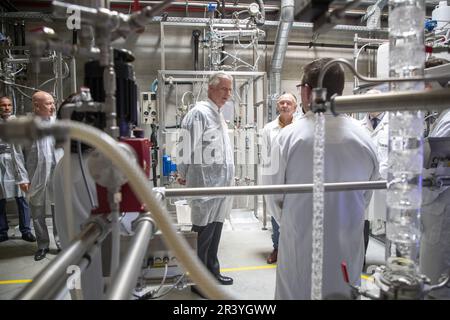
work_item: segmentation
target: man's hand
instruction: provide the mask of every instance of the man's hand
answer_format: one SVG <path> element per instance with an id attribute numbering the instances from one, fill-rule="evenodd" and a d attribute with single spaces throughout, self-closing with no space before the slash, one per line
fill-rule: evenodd
<path id="1" fill-rule="evenodd" d="M 30 183 L 21 183 L 23 184 L 19 184 L 20 189 L 24 192 L 28 192 L 29 190 Z"/>

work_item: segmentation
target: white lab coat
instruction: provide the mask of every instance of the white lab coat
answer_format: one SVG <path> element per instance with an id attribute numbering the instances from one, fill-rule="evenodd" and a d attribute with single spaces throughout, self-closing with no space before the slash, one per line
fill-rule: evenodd
<path id="1" fill-rule="evenodd" d="M 218 187 L 231 186 L 234 182 L 234 164 L 233 151 L 226 124 L 221 111 L 209 98 L 207 101 L 198 102 L 186 115 L 182 122 L 181 138 L 178 144 L 177 165 L 178 173 L 186 179 L 186 187 Z M 192 223 L 201 227 L 213 222 L 223 222 L 232 209 L 232 197 L 216 196 L 208 196 L 190 200 Z"/>
<path id="2" fill-rule="evenodd" d="M 366 115 L 364 119 L 361 120 L 361 124 L 369 133 L 376 147 L 379 165 L 380 179 L 387 179 L 388 153 L 389 112 L 385 112 L 383 118 L 374 130 L 368 115 Z M 386 190 L 375 190 L 365 216 L 366 219 L 372 221 L 372 231 L 376 234 L 378 229 L 384 231 L 384 223 L 386 220 L 386 213 L 387 209 L 386 204 Z"/>
<path id="3" fill-rule="evenodd" d="M 420 272 L 428 276 L 433 284 L 437 283 L 442 274 L 448 274 L 450 267 L 450 187 L 444 187 L 437 190 L 432 190 L 428 188 L 423 188 L 423 200 L 421 213 L 422 233 L 420 251 Z M 446 109 L 438 118 L 434 124 L 429 135 L 431 137 L 450 137 L 450 109 Z M 450 299 L 450 288 L 445 288 L 431 293 L 435 298 L 439 298 Z"/>
<path id="4" fill-rule="evenodd" d="M 35 140 L 31 145 L 24 148 L 23 151 L 25 158 L 25 163 L 30 182 L 30 188 L 27 195 L 30 204 L 34 206 L 44 206 L 47 201 L 52 201 L 53 197 L 53 187 L 52 183 L 53 175 L 53 171 L 56 165 L 61 158 L 63 153 L 55 150 L 55 139 L 51 136 L 46 136 L 38 140 Z"/>
<path id="5" fill-rule="evenodd" d="M 271 153 L 272 147 L 275 142 L 276 138 L 280 132 L 283 128 L 279 124 L 279 115 L 277 118 L 270 122 L 265 125 L 262 131 L 262 162 L 263 168 L 261 178 L 262 184 L 267 185 L 271 183 L 271 178 L 270 171 L 272 168 L 271 157 Z M 279 226 L 280 223 L 281 211 L 280 207 L 275 204 L 274 205 L 273 196 L 269 195 L 265 195 L 264 198 L 266 202 L 266 207 L 267 211 L 276 221 Z M 293 117 L 293 122 L 295 122 L 297 118 Z"/>
<path id="6" fill-rule="evenodd" d="M 364 251 L 363 235 L 364 211 L 370 200 L 371 191 L 356 191 L 334 192 L 325 193 L 323 265 L 323 298 L 335 295 L 350 297 L 350 291 L 342 276 L 341 262 L 346 261 L 351 284 L 360 284 L 360 277 L 363 263 Z M 312 251 L 312 226 L 313 206 L 312 193 L 275 195 L 275 201 L 282 208 L 280 238 L 276 284 L 276 299 L 310 299 Z M 327 113 L 325 125 L 326 130 L 325 149 L 324 182 L 362 181 L 375 180 L 378 176 L 378 165 L 375 147 L 366 131 L 353 119 L 345 115 L 334 116 Z M 313 182 L 314 115 L 309 112 L 295 123 L 285 128 L 278 136 L 278 143 L 273 147 L 280 160 L 280 171 L 272 177 L 272 184 L 304 184 Z"/>
<path id="7" fill-rule="evenodd" d="M 24 165 L 24 158 L 21 149 L 11 144 L 5 143 L 0 140 L 0 199 L 8 199 L 16 197 L 24 197 L 25 193 L 20 188 L 18 182 L 23 183 L 29 183 L 28 174 Z M 8 118 L 11 119 L 15 118 L 15 115 Z M 0 122 L 6 121 L 0 118 Z"/>
<path id="8" fill-rule="evenodd" d="M 60 236 L 61 246 L 64 250 L 70 244 L 68 236 L 67 225 L 67 219 L 64 200 L 66 196 L 70 196 L 72 200 L 72 208 L 74 216 L 74 227 L 77 235 L 81 231 L 81 227 L 91 215 L 92 206 L 88 194 L 85 183 L 83 179 L 77 154 L 71 154 L 72 195 L 68 195 L 65 191 L 64 184 L 64 161 L 61 161 L 55 166 L 53 184 L 55 192 L 55 219 L 56 227 Z M 102 270 L 101 252 L 98 250 L 96 255 L 91 257 L 91 262 L 87 269 L 81 275 L 81 284 L 83 292 L 83 298 L 87 300 L 98 299 L 104 299 L 103 288 L 104 284 Z M 86 154 L 83 158 L 84 166 L 86 170 L 85 174 L 89 188 L 93 197 L 94 203 L 97 203 L 97 194 L 95 184 L 87 168 L 86 159 Z"/>

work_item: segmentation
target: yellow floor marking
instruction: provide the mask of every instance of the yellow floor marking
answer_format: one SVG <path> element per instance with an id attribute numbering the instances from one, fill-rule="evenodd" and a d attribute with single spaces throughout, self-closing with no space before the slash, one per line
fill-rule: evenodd
<path id="1" fill-rule="evenodd" d="M 0 281 L 0 285 L 13 284 L 18 284 L 29 283 L 33 281 L 30 279 L 20 279 L 18 280 L 10 280 Z"/>
<path id="2" fill-rule="evenodd" d="M 221 272 L 226 272 L 245 271 L 254 270 L 271 269 L 276 268 L 276 264 L 274 265 L 258 266 L 248 267 L 230 268 L 223 268 L 222 267 Z"/>
<path id="3" fill-rule="evenodd" d="M 223 268 L 222 267 L 221 272 L 227 272 L 246 271 L 257 270 L 272 269 L 276 268 L 276 264 L 272 264 L 274 265 L 256 266 L 245 267 L 233 268 Z M 17 284 L 29 283 L 33 281 L 30 279 L 19 279 L 17 280 L 8 280 L 0 281 L 0 285 Z M 372 276 L 364 275 L 364 274 L 360 277 L 365 280 L 373 281 L 373 277 Z"/>
<path id="4" fill-rule="evenodd" d="M 370 281 L 374 281 L 373 276 L 366 275 L 362 274 L 361 277 L 362 279 Z"/>

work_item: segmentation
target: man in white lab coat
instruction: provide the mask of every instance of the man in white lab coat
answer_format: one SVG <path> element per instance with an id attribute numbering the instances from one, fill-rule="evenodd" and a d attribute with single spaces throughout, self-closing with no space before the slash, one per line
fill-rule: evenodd
<path id="1" fill-rule="evenodd" d="M 263 168 L 265 169 L 271 165 L 270 160 L 271 148 L 275 139 L 282 129 L 293 122 L 295 119 L 294 114 L 296 110 L 297 100 L 293 94 L 289 93 L 284 93 L 277 98 L 277 110 L 279 114 L 276 119 L 265 125 L 262 131 L 262 150 Z M 267 263 L 270 264 L 275 263 L 277 260 L 279 237 L 279 228 L 280 208 L 274 204 L 271 196 L 268 195 L 264 197 L 266 204 L 266 210 L 271 216 L 273 250 L 267 258 Z M 263 184 L 270 184 L 270 175 L 262 174 L 262 180 Z"/>
<path id="2" fill-rule="evenodd" d="M 359 191 L 325 192 L 324 200 L 323 284 L 322 288 L 323 298 L 350 298 L 350 290 L 342 275 L 341 264 L 344 260 L 347 264 L 350 282 L 354 285 L 359 285 L 363 262 L 364 250 L 363 236 L 364 212 L 370 200 L 371 191 L 358 190 Z M 275 195 L 275 200 L 281 209 L 281 224 L 275 295 L 277 299 L 311 299 L 312 232 L 313 202 L 312 193 Z M 334 116 L 327 113 L 325 117 L 325 153 L 324 182 L 365 181 L 378 179 L 378 168 L 376 149 L 367 132 L 353 119 L 345 115 Z M 324 58 L 313 61 L 305 66 L 300 86 L 303 107 L 306 111 L 305 115 L 283 130 L 278 137 L 278 142 L 274 148 L 274 152 L 278 153 L 279 169 L 272 179 L 272 184 L 301 184 L 313 182 L 313 165 L 314 115 L 310 110 L 312 91 L 317 85 L 319 72 L 330 59 Z M 341 95 L 344 87 L 344 72 L 340 66 L 335 65 L 326 72 L 322 86 L 327 88 L 327 99 L 336 94 Z"/>
<path id="3" fill-rule="evenodd" d="M 450 187 L 442 187 L 438 189 L 423 188 L 422 207 L 421 212 L 422 232 L 420 250 L 420 272 L 430 278 L 432 284 L 438 283 L 440 277 L 445 274 L 450 275 Z M 450 137 L 450 109 L 446 109 L 433 124 L 429 137 Z M 434 298 L 439 298 L 450 299 L 450 290 L 448 286 L 447 287 L 431 293 Z"/>
<path id="4" fill-rule="evenodd" d="M 54 219 L 53 207 L 52 203 L 53 199 L 53 191 L 52 180 L 54 168 L 58 161 L 58 156 L 55 152 L 55 143 L 53 137 L 47 136 L 33 142 L 33 144 L 24 148 L 25 163 L 29 178 L 29 185 L 28 196 L 38 247 L 34 257 L 36 261 L 44 259 L 49 250 L 50 239 L 45 219 L 47 208 L 51 207 L 52 211 L 53 225 L 53 233 L 57 248 L 59 249 L 59 239 L 57 235 Z M 35 115 L 43 121 L 52 121 L 55 111 L 55 106 L 53 97 L 48 92 L 38 91 L 32 95 L 32 101 Z"/>
<path id="5" fill-rule="evenodd" d="M 450 271 L 450 187 L 443 187 L 438 189 L 423 188 L 421 215 L 422 231 L 419 260 L 420 262 L 420 272 L 430 278 L 432 284 L 438 283 L 440 277 L 445 274 L 449 275 Z M 446 109 L 439 116 L 432 126 L 428 137 L 450 137 L 450 109 Z M 430 293 L 432 297 L 440 299 L 450 299 L 450 288 L 448 287 Z M 432 59 L 426 62 L 426 67 L 430 67 L 448 63 L 446 59 Z"/>
<path id="6" fill-rule="evenodd" d="M 188 187 L 216 187 L 231 186 L 234 181 L 234 166 L 233 151 L 226 124 L 222 112 L 222 108 L 231 96 L 233 77 L 223 72 L 217 72 L 210 77 L 208 85 L 208 99 L 197 103 L 186 115 L 182 122 L 181 140 L 179 144 L 177 169 L 179 175 L 177 180 L 180 184 L 184 184 Z M 220 266 L 217 254 L 224 221 L 226 216 L 230 213 L 232 205 L 232 197 L 216 196 L 207 196 L 190 201 L 193 231 L 198 233 L 197 249 L 199 258 L 216 279 L 223 285 L 233 285 L 233 279 L 220 274 Z M 195 286 L 191 288 L 195 293 L 199 293 Z"/>

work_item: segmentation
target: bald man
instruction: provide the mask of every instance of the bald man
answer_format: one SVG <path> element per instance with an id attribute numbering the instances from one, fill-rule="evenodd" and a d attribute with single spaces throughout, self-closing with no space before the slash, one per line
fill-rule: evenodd
<path id="1" fill-rule="evenodd" d="M 277 100 L 277 111 L 279 114 L 275 120 L 265 125 L 262 131 L 262 148 L 264 154 L 263 159 L 263 164 L 264 168 L 262 176 L 263 184 L 270 184 L 270 180 L 265 173 L 271 170 L 270 166 L 277 165 L 271 162 L 270 156 L 272 147 L 275 142 L 276 138 L 282 129 L 293 122 L 295 118 L 294 114 L 297 107 L 297 98 L 291 93 L 282 93 Z M 266 202 L 266 208 L 271 216 L 273 250 L 267 258 L 267 263 L 270 264 L 277 262 L 279 235 L 279 222 L 281 211 L 273 202 L 271 196 L 267 194 L 264 198 Z"/>
<path id="2" fill-rule="evenodd" d="M 50 206 L 52 212 L 53 226 L 53 232 L 57 248 L 59 251 L 59 242 L 54 221 L 54 209 L 52 204 L 53 196 L 52 179 L 53 171 L 57 162 L 57 158 L 55 155 L 55 145 L 53 137 L 48 136 L 41 139 L 34 141 L 32 145 L 24 149 L 25 162 L 29 177 L 30 182 L 28 194 L 29 201 L 37 242 L 38 248 L 34 258 L 37 261 L 44 259 L 49 250 L 49 236 L 45 218 L 47 210 Z M 50 121 L 55 112 L 55 106 L 53 97 L 48 92 L 38 91 L 32 97 L 33 110 L 35 115 L 43 121 Z"/>

